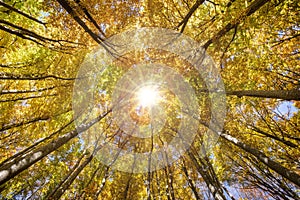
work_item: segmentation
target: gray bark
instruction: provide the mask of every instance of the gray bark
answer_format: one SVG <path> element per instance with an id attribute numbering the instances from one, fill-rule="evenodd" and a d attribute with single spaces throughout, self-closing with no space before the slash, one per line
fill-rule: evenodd
<path id="1" fill-rule="evenodd" d="M 79 134 L 85 131 L 105 117 L 107 114 L 111 112 L 111 110 L 109 110 L 109 111 L 100 116 L 96 118 L 90 122 L 81 126 L 74 130 L 66 134 L 65 135 L 53 140 L 53 141 L 25 155 L 19 159 L 13 162 L 9 162 L 1 164 L 0 171 L 0 185 L 4 184 L 6 182 L 14 177 L 31 166 L 32 165 L 40 160 L 49 154 L 65 144 L 73 138 L 77 136 Z"/>
<path id="2" fill-rule="evenodd" d="M 300 100 L 300 90 L 272 90 L 268 91 L 264 90 L 245 90 L 243 91 L 226 91 L 226 95 L 234 95 L 239 97 L 248 96 L 252 97 L 269 98 L 279 99 L 288 100 Z"/>
<path id="3" fill-rule="evenodd" d="M 242 142 L 228 134 L 224 133 L 220 133 L 219 135 L 226 140 L 230 142 L 244 150 L 249 153 L 253 155 L 259 160 L 271 169 L 273 170 L 285 178 L 297 185 L 300 186 L 300 176 L 294 172 L 290 170 L 276 162 L 272 160 L 268 157 L 262 152 L 258 150 L 253 148 L 246 144 Z"/>

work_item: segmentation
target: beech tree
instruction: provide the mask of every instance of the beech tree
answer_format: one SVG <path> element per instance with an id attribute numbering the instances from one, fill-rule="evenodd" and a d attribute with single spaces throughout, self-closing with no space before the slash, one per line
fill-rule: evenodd
<path id="1" fill-rule="evenodd" d="M 6 1 L 0 0 L 0 179 L 0 199 L 205 199 L 300 199 L 300 193 L 300 120 L 299 14 L 299 2 L 291 0 L 144 0 L 48 0 Z M 165 47 L 155 49 L 150 45 L 142 50 L 129 46 L 130 50 L 121 55 L 117 50 L 127 46 L 126 40 L 115 44 L 113 39 L 129 30 L 142 31 L 144 27 L 161 27 L 178 33 L 178 38 L 185 35 L 198 44 L 205 57 L 200 61 L 213 63 L 214 70 L 208 71 L 194 68 L 193 57 L 183 59 L 178 52 L 168 52 Z M 140 80 L 152 76 L 154 87 Z M 100 58 L 105 55 L 114 61 L 108 64 Z M 224 83 L 224 88 L 211 88 L 210 85 Z M 189 44 L 184 41 L 180 44 L 184 52 Z M 218 78 L 207 81 L 214 73 L 219 73 Z M 164 32 L 160 33 L 162 40 L 169 38 Z M 210 140 L 215 140 L 212 146 L 203 145 Z M 135 69 L 138 75 L 129 77 Z M 219 108 L 215 100 L 224 103 Z M 160 82 L 158 78 L 163 74 L 165 79 Z M 106 146 L 112 143 L 117 150 Z M 147 41 L 144 35 L 139 40 Z M 136 34 L 127 38 L 137 38 Z M 99 49 L 104 49 L 104 53 L 100 53 Z M 163 86 L 166 82 L 170 88 Z"/>

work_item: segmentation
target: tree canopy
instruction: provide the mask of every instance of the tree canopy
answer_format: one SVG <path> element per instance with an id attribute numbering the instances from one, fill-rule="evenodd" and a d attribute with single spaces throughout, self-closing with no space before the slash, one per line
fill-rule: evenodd
<path id="1" fill-rule="evenodd" d="M 299 1 L 289 0 L 82 0 L 24 0 L 0 0 L 0 128 L 0 199 L 7 199 L 183 199 L 300 199 L 300 59 L 299 54 L 300 22 Z"/>

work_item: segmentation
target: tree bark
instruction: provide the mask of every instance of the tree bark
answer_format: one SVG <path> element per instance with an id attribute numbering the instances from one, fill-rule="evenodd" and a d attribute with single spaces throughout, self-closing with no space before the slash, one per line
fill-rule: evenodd
<path id="1" fill-rule="evenodd" d="M 188 154 L 192 161 L 195 165 L 197 170 L 200 174 L 201 176 L 204 180 L 209 190 L 212 194 L 214 198 L 214 199 L 219 200 L 226 200 L 226 198 L 223 192 L 221 185 L 216 183 L 215 182 L 212 177 L 211 178 L 208 172 L 206 171 L 209 171 L 205 169 L 206 165 L 203 165 L 203 163 L 199 164 L 195 156 L 189 150 Z"/>
<path id="2" fill-rule="evenodd" d="M 82 160 L 86 155 L 87 154 L 83 154 L 78 160 L 76 163 L 65 177 L 54 189 L 50 191 L 48 195 L 47 194 L 46 199 L 49 199 L 50 197 L 53 198 L 53 196 L 57 191 L 68 179 L 76 169 L 80 164 L 80 163 Z"/>
<path id="3" fill-rule="evenodd" d="M 193 14 L 198 8 L 201 5 L 206 1 L 204 0 L 197 0 L 196 2 L 191 8 L 187 14 L 184 18 L 178 25 L 177 27 L 183 26 L 182 27 L 180 32 L 183 33 L 184 30 L 189 20 Z"/>
<path id="4" fill-rule="evenodd" d="M 95 42 L 96 40 L 96 42 L 104 47 L 105 47 L 103 43 L 104 41 L 104 39 L 95 34 L 92 30 L 90 30 L 88 26 L 77 16 L 75 12 L 69 4 L 68 1 L 64 0 L 57 0 L 62 7 L 67 11 L 80 26 L 92 37 Z"/>
<path id="5" fill-rule="evenodd" d="M 201 199 L 197 191 L 197 189 L 194 184 L 188 173 L 187 168 L 186 170 L 184 159 L 183 160 L 183 167 L 182 167 L 184 174 L 185 174 L 190 186 L 190 187 L 193 192 L 196 199 L 196 200 L 200 200 Z"/>
<path id="6" fill-rule="evenodd" d="M 10 162 L 1 164 L 0 171 L 0 185 L 4 184 L 6 182 L 14 177 L 31 166 L 32 165 L 40 160 L 49 154 L 65 144 L 73 138 L 77 136 L 79 134 L 85 131 L 98 122 L 106 116 L 112 111 L 110 110 L 105 113 L 104 114 L 99 116 L 90 122 L 77 128 L 77 129 L 70 132 L 63 136 L 58 138 L 47 144 L 25 155 L 19 159 L 14 162 Z"/>
<path id="7" fill-rule="evenodd" d="M 269 90 L 271 91 L 263 90 L 246 90 L 242 91 L 226 91 L 226 95 L 232 95 L 240 97 L 247 96 L 251 97 L 270 98 L 288 100 L 300 100 L 300 90 Z"/>
<path id="8" fill-rule="evenodd" d="M 273 170 L 282 176 L 295 184 L 295 185 L 300 186 L 300 175 L 297 174 L 283 166 L 276 162 L 272 160 L 259 150 L 255 149 L 226 133 L 219 133 L 220 136 L 226 140 L 230 142 L 256 157 L 259 160 L 271 169 Z"/>
<path id="9" fill-rule="evenodd" d="M 233 137 L 226 132 L 228 131 L 223 130 L 222 132 L 218 132 L 210 127 L 209 124 L 206 123 L 198 119 L 200 123 L 211 130 L 217 134 L 222 138 L 230 142 L 247 152 L 253 155 L 254 156 L 268 167 L 276 172 L 282 176 L 296 185 L 300 186 L 300 175 L 299 175 L 283 166 L 267 157 L 264 153 L 256 149 L 255 149 Z"/>
<path id="10" fill-rule="evenodd" d="M 84 168 L 87 165 L 91 162 L 93 158 L 93 154 L 92 154 L 80 165 L 76 168 L 75 169 L 71 175 L 67 177 L 67 179 L 55 190 L 56 191 L 47 198 L 51 199 L 60 199 L 60 198 L 73 182 L 75 179 Z"/>
<path id="11" fill-rule="evenodd" d="M 196 153 L 197 152 L 192 150 L 194 149 L 189 147 L 190 149 L 187 153 L 191 160 L 195 165 L 197 170 L 200 174 L 204 180 L 209 190 L 212 194 L 215 200 L 226 200 L 226 198 L 224 192 L 223 187 L 219 181 L 217 177 L 211 164 L 210 164 L 206 154 L 205 153 L 204 158 L 203 158 Z M 180 133 L 171 127 L 169 127 L 172 131 L 176 132 L 183 141 L 186 142 L 185 140 Z M 199 159 L 200 163 L 200 164 L 195 156 L 196 154 Z M 209 127 L 208 125 L 204 124 L 205 126 Z"/>

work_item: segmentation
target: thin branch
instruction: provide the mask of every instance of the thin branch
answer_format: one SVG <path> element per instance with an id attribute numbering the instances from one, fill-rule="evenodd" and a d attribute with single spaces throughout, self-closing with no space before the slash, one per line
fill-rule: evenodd
<path id="1" fill-rule="evenodd" d="M 285 39 L 279 40 L 278 43 L 277 43 L 274 45 L 270 47 L 272 48 L 281 44 L 284 42 L 289 41 L 300 36 L 300 34 L 297 34 L 293 36 Z"/>
<path id="2" fill-rule="evenodd" d="M 68 87 L 72 85 L 68 84 L 67 85 L 53 86 L 48 87 L 44 88 L 37 89 L 21 90 L 2 90 L 0 91 L 0 95 L 16 94 L 20 94 L 29 93 L 41 92 L 55 89 L 61 87 Z"/>
<path id="3" fill-rule="evenodd" d="M 44 25 L 48 24 L 46 23 L 45 23 L 25 13 L 24 12 L 17 9 L 5 3 L 1 0 L 0 1 L 0 5 L 9 9 L 10 10 L 11 10 L 25 17 L 38 23 Z"/>
<path id="4" fill-rule="evenodd" d="M 51 96 L 56 96 L 56 94 L 52 94 L 48 95 L 40 95 L 36 96 L 22 97 L 14 99 L 10 99 L 0 100 L 0 103 L 11 102 L 19 101 L 24 100 L 39 98 L 43 98 Z"/>
<path id="5" fill-rule="evenodd" d="M 9 33 L 13 35 L 15 35 L 23 39 L 29 40 L 35 43 L 44 47 L 45 47 L 45 45 L 36 40 L 29 37 L 27 37 L 21 33 L 7 28 L 1 25 L 0 26 L 0 30 L 2 30 Z"/>
<path id="6" fill-rule="evenodd" d="M 182 26 L 180 33 L 181 32 L 182 34 L 190 18 L 193 14 L 198 8 L 201 4 L 203 4 L 205 0 L 197 0 L 195 4 L 192 7 L 188 13 L 182 21 L 178 24 L 177 28 L 180 28 L 178 27 Z"/>
<path id="7" fill-rule="evenodd" d="M 20 75 L 5 73 L 0 73 L 0 81 L 1 79 L 4 80 L 41 80 L 51 78 L 61 80 L 76 80 L 77 78 L 70 77 L 70 78 L 65 77 L 61 77 L 54 75 L 37 76 L 29 75 L 31 74 Z"/>
<path id="8" fill-rule="evenodd" d="M 79 17 L 73 9 L 69 4 L 67 0 L 57 0 L 59 3 L 72 17 L 89 35 L 99 44 L 106 48 L 104 44 L 104 38 L 101 37 L 97 35 L 93 32 L 89 28 Z"/>
<path id="9" fill-rule="evenodd" d="M 38 34 L 34 32 L 24 28 L 20 26 L 18 26 L 7 21 L 0 19 L 0 23 L 3 24 L 7 25 L 16 29 L 20 31 L 19 33 L 23 35 L 27 35 L 35 38 L 43 42 L 47 42 L 45 41 L 60 43 L 58 44 L 63 45 L 59 42 L 64 42 L 73 44 L 82 45 L 84 44 L 76 43 L 71 41 L 65 40 L 57 40 L 49 38 L 39 35 Z"/>
<path id="10" fill-rule="evenodd" d="M 232 29 L 234 28 L 243 21 L 245 20 L 245 18 L 251 15 L 260 8 L 268 2 L 270 1 L 268 0 L 256 0 L 249 6 L 246 9 L 237 19 L 233 21 L 228 23 L 226 26 L 217 33 L 203 45 L 203 48 L 207 50 L 208 46 L 222 37 Z"/>
<path id="11" fill-rule="evenodd" d="M 228 49 L 231 44 L 234 40 L 237 33 L 237 29 L 238 25 L 236 25 L 234 29 L 234 33 L 230 41 L 227 45 L 225 49 L 222 54 L 221 58 L 220 59 L 221 64 L 222 62 L 224 57 L 226 52 L 227 52 Z"/>
<path id="12" fill-rule="evenodd" d="M 73 110 L 69 109 L 68 110 L 61 112 L 63 113 L 56 114 L 52 116 L 42 117 L 44 116 L 37 117 L 33 119 L 31 119 L 27 121 L 23 121 L 19 123 L 7 124 L 3 126 L 0 128 L 0 132 L 2 132 L 6 130 L 8 130 L 12 128 L 16 128 L 22 126 L 35 123 L 36 122 L 45 121 L 50 120 L 56 117 L 69 112 Z"/>

